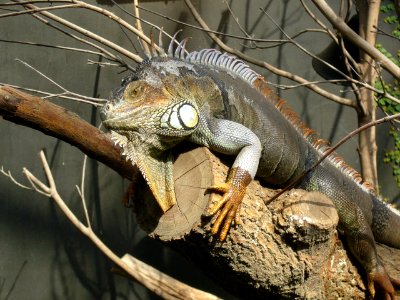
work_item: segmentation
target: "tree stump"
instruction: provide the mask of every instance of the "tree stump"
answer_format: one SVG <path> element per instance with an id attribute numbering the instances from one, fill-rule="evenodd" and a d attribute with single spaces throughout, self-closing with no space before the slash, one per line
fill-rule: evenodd
<path id="1" fill-rule="evenodd" d="M 226 241 L 221 242 L 209 232 L 213 218 L 203 215 L 210 203 L 220 196 L 207 193 L 207 187 L 226 180 L 228 167 L 205 147 L 183 149 L 177 154 L 174 169 L 175 188 L 178 203 L 163 215 L 143 179 L 136 184 L 136 193 L 134 207 L 139 225 L 153 238 L 161 241 L 183 253 L 203 269 L 230 292 L 246 299 L 265 299 L 270 296 L 286 299 L 300 298 L 307 299 L 366 299 L 365 278 L 363 271 L 355 266 L 347 250 L 343 247 L 336 230 L 338 216 L 332 201 L 322 194 L 315 192 L 310 193 L 303 190 L 292 190 L 284 194 L 268 206 L 264 203 L 278 191 L 264 187 L 256 180 L 250 184 L 240 210 L 241 224 L 231 228 Z M 386 265 L 391 275 L 397 277 L 400 273 L 400 251 L 385 247 L 386 256 L 392 263 Z"/>

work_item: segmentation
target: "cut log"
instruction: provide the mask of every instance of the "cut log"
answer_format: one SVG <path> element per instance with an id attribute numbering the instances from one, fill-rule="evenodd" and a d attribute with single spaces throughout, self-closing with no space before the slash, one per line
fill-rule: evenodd
<path id="1" fill-rule="evenodd" d="M 362 270 L 357 268 L 339 239 L 336 229 L 338 218 L 336 210 L 330 199 L 320 193 L 301 190 L 293 190 L 284 194 L 268 206 L 264 203 L 278 191 L 264 187 L 256 180 L 250 184 L 240 210 L 241 224 L 231 228 L 226 241 L 222 243 L 208 232 L 213 218 L 203 216 L 209 202 L 214 200 L 218 195 L 207 193 L 207 187 L 225 181 L 228 169 L 226 165 L 206 148 L 184 149 L 177 157 L 174 166 L 174 173 L 177 204 L 163 215 L 143 180 L 138 183 L 134 205 L 139 225 L 153 238 L 161 241 L 184 254 L 203 269 L 229 291 L 246 299 L 266 299 L 269 295 L 286 299 L 300 298 L 309 299 L 366 299 L 365 283 Z M 392 276 L 398 276 L 400 265 L 399 250 L 386 248 L 390 253 L 391 262 L 388 269 Z"/>

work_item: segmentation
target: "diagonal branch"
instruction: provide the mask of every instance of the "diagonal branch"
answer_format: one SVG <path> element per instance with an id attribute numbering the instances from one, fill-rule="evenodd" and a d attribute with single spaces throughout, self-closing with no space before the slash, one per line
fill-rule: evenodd
<path id="1" fill-rule="evenodd" d="M 104 102 L 103 103 L 107 101 L 106 99 L 96 98 L 86 96 L 72 92 L 68 90 L 46 75 L 37 69 L 26 62 L 23 61 L 19 59 L 15 60 L 23 64 L 40 75 L 41 76 L 56 86 L 63 91 L 63 94 L 69 96 L 73 97 L 76 99 L 80 99 L 76 101 L 78 101 L 88 103 L 97 106 L 102 106 L 101 102 Z"/>
<path id="2" fill-rule="evenodd" d="M 71 223 L 83 234 L 90 239 L 93 244 L 105 255 L 111 260 L 128 275 L 162 298 L 171 300 L 175 299 L 182 300 L 190 299 L 209 300 L 216 300 L 220 298 L 211 294 L 191 287 L 173 278 L 142 262 L 129 254 L 125 254 L 122 258 L 116 255 L 95 233 L 90 226 L 85 226 L 68 207 L 58 192 L 55 181 L 43 151 L 40 154 L 41 161 L 49 184 L 47 186 L 28 170 L 24 167 L 24 173 L 30 182 L 33 184 L 37 191 L 42 193 L 53 199 L 58 206 Z"/>
<path id="3" fill-rule="evenodd" d="M 309 81 L 299 76 L 289 72 L 283 70 L 273 66 L 265 62 L 246 55 L 239 51 L 235 49 L 228 46 L 224 43 L 212 32 L 208 32 L 209 36 L 220 47 L 225 51 L 233 54 L 240 58 L 245 60 L 251 63 L 262 67 L 270 71 L 275 74 L 279 75 L 297 82 L 303 84 L 307 84 L 307 87 L 319 94 L 337 103 L 356 108 L 356 103 L 351 99 L 337 96 L 321 88 L 315 84 L 309 84 Z M 206 23 L 202 18 L 190 0 L 184 0 L 197 22 L 201 25 L 200 26 L 209 31 L 210 29 Z"/>
<path id="4" fill-rule="evenodd" d="M 68 5 L 63 5 L 44 7 L 39 7 L 32 9 L 22 11 L 18 11 L 9 13 L 2 14 L 1 13 L 0 18 L 11 17 L 24 14 L 30 14 L 39 12 L 44 11 L 54 10 L 59 9 L 72 8 L 76 8 L 80 6 L 76 4 L 66 4 Z"/>
<path id="5" fill-rule="evenodd" d="M 314 3 L 318 8 L 335 28 L 344 36 L 353 42 L 358 47 L 380 63 L 380 65 L 394 76 L 400 80 L 400 68 L 398 67 L 389 59 L 372 45 L 363 39 L 356 33 L 345 23 L 343 19 L 339 18 L 329 5 L 323 0 L 313 0 Z"/>
<path id="6" fill-rule="evenodd" d="M 265 201 L 266 204 L 269 204 L 283 194 L 289 190 L 292 189 L 301 182 L 304 178 L 333 153 L 341 146 L 353 137 L 370 128 L 390 121 L 395 120 L 400 118 L 400 113 L 392 115 L 388 115 L 384 117 L 361 126 L 349 133 L 333 146 L 323 153 L 319 159 L 308 169 L 302 173 L 299 177 L 294 179 L 291 183 L 280 191 L 276 193 L 273 197 Z"/>
<path id="7" fill-rule="evenodd" d="M 0 114 L 4 119 L 36 129 L 46 134 L 60 139 L 78 148 L 90 157 L 100 161 L 130 180 L 136 169 L 130 162 L 126 162 L 125 158 L 121 156 L 119 148 L 111 141 L 110 136 L 83 120 L 75 114 L 62 107 L 56 105 L 41 98 L 24 93 L 9 87 L 0 87 Z"/>
<path id="8" fill-rule="evenodd" d="M 109 40 L 102 37 L 69 21 L 63 18 L 53 14 L 47 11 L 41 11 L 40 14 L 59 23 L 76 31 L 109 47 L 131 59 L 137 62 L 141 62 L 142 58 L 139 56 L 114 43 Z M 81 7 L 94 10 L 96 8 L 95 12 L 99 12 L 105 14 L 106 10 L 78 1 L 73 1 Z M 29 9 L 36 9 L 39 7 L 29 4 L 23 4 L 23 6 Z M 107 16 L 115 20 L 121 19 L 111 13 L 107 14 Z M 19 0 L 12 0 L 18 4 Z M 128 24 L 132 28 L 134 28 L 135 32 L 138 30 Z M 143 35 L 139 32 L 137 32 L 138 35 Z"/>

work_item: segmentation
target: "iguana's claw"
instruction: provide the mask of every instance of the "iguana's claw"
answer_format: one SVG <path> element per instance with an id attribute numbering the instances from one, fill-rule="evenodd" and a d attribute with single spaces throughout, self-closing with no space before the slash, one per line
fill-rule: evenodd
<path id="1" fill-rule="evenodd" d="M 209 205 L 207 212 L 208 215 L 213 215 L 217 213 L 221 208 L 229 199 L 228 197 L 221 197 L 219 200 L 215 201 Z M 227 183 L 223 183 L 223 184 L 212 186 L 207 189 L 209 191 L 213 193 L 219 193 L 224 195 L 225 194 L 229 191 L 230 185 Z"/>
<path id="2" fill-rule="evenodd" d="M 221 198 L 215 203 L 210 206 L 207 214 L 212 215 L 221 210 L 211 229 L 212 234 L 219 234 L 220 241 L 224 241 L 233 221 L 237 224 L 240 222 L 240 217 L 239 212 L 242 201 L 245 194 L 246 188 L 252 179 L 249 173 L 245 170 L 238 168 L 233 168 L 230 172 L 226 183 L 219 185 L 210 187 L 209 190 L 223 194 Z"/>
<path id="3" fill-rule="evenodd" d="M 383 266 L 379 266 L 377 270 L 372 274 L 368 275 L 368 289 L 371 296 L 375 298 L 375 290 L 377 290 L 377 294 L 381 295 L 383 299 L 391 300 L 395 300 L 396 296 L 395 295 L 395 287 L 397 291 L 400 287 L 400 280 L 392 278 L 388 275 Z"/>
<path id="4" fill-rule="evenodd" d="M 215 214 L 219 210 L 221 210 L 211 229 L 212 234 L 216 235 L 219 231 L 219 237 L 221 241 L 225 240 L 233 220 L 237 225 L 240 221 L 239 212 L 240 205 L 243 199 L 244 193 L 232 186 L 223 194 L 220 200 L 209 209 L 210 214 Z"/>

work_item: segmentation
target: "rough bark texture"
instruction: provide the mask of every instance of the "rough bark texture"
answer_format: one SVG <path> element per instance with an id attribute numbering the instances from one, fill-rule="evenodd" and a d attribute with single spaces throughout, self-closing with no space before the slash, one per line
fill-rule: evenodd
<path id="1" fill-rule="evenodd" d="M 264 299 L 269 295 L 277 295 L 281 298 L 333 299 L 342 298 L 365 299 L 364 283 L 337 236 L 335 228 L 337 221 L 337 215 L 330 200 L 321 194 L 295 190 L 285 194 L 267 207 L 263 202 L 272 196 L 276 191 L 263 187 L 256 181 L 251 182 L 241 210 L 241 224 L 231 230 L 226 242 L 222 243 L 209 235 L 210 217 L 201 217 L 211 198 L 217 195 L 204 194 L 207 188 L 215 182 L 224 181 L 229 168 L 205 148 L 182 147 L 176 154 L 177 158 L 174 167 L 178 204 L 163 216 L 143 181 L 139 179 L 136 185 L 136 208 L 138 219 L 142 226 L 152 237 L 160 240 L 181 251 L 200 266 L 205 267 L 207 272 L 234 294 L 242 295 L 246 299 Z M 0 87 L 0 114 L 4 119 L 36 129 L 70 143 L 94 158 L 105 163 L 125 177 L 131 177 L 137 170 L 122 158 L 118 149 L 105 134 L 67 110 L 42 99 L 5 87 Z M 400 251 L 385 247 L 379 249 L 382 258 L 390 274 L 397 277 L 400 273 Z"/>
<path id="2" fill-rule="evenodd" d="M 229 168 L 206 148 L 186 149 L 179 155 L 174 165 L 177 205 L 163 215 L 142 180 L 138 182 L 135 209 L 139 223 L 153 238 L 160 240 L 183 253 L 195 262 L 230 291 L 247 299 L 265 299 L 267 295 L 289 299 L 297 298 L 314 299 L 366 299 L 364 282 L 352 260 L 348 258 L 348 253 L 338 238 L 336 228 L 338 217 L 332 202 L 325 196 L 319 193 L 309 193 L 303 190 L 292 190 L 268 206 L 263 203 L 277 192 L 261 186 L 258 181 L 253 181 L 250 185 L 240 211 L 241 224 L 231 229 L 226 242 L 222 243 L 209 234 L 211 217 L 202 217 L 202 212 L 206 209 L 208 202 L 219 196 L 207 194 L 207 187 L 225 180 Z M 387 253 L 391 259 L 389 271 L 394 277 L 400 273 L 400 250 L 385 248 L 382 253 Z"/>

